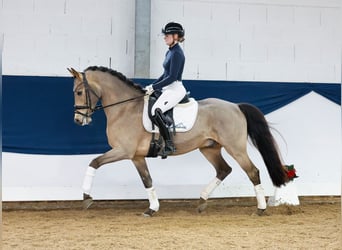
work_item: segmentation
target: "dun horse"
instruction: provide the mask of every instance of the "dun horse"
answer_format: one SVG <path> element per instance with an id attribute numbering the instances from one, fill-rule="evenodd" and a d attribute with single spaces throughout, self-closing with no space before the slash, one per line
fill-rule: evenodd
<path id="1" fill-rule="evenodd" d="M 92 121 L 91 116 L 96 109 L 103 109 L 107 119 L 107 136 L 108 142 L 112 149 L 100 156 L 92 160 L 86 172 L 83 184 L 84 207 L 88 208 L 93 202 L 90 195 L 93 179 L 98 168 L 105 164 L 126 159 L 132 160 L 146 189 L 150 207 L 144 212 L 144 216 L 151 216 L 159 210 L 159 201 L 145 159 L 149 151 L 151 139 L 151 133 L 145 130 L 142 121 L 145 92 L 142 87 L 132 82 L 119 72 L 103 67 L 91 66 L 81 73 L 72 68 L 68 69 L 74 78 L 74 86 L 75 110 L 74 121 L 81 125 L 87 125 Z M 246 173 L 254 187 L 257 201 L 257 214 L 262 215 L 266 208 L 266 201 L 263 189 L 260 182 L 259 170 L 252 162 L 247 154 L 247 142 L 248 136 L 261 154 L 273 183 L 276 186 L 280 186 L 288 181 L 285 169 L 280 159 L 276 144 L 264 116 L 260 110 L 249 104 L 236 104 L 218 99 L 211 98 L 198 101 L 198 115 L 192 129 L 187 132 L 174 135 L 174 142 L 176 149 L 175 155 L 183 154 L 198 149 L 213 166 L 216 171 L 216 176 L 204 189 L 201 193 L 198 208 L 199 213 L 207 207 L 207 200 L 216 187 L 231 173 L 232 169 L 220 154 L 223 147 L 239 164 Z M 95 106 L 100 99 L 102 106 Z"/>

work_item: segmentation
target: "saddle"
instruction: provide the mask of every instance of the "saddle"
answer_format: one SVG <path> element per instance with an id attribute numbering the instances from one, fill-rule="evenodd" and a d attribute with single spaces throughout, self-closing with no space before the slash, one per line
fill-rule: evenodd
<path id="1" fill-rule="evenodd" d="M 169 122 L 173 121 L 170 126 L 173 130 L 174 127 L 176 133 L 180 132 L 180 133 L 189 131 L 193 126 L 197 117 L 198 108 L 198 104 L 196 100 L 188 95 L 178 104 L 172 109 L 170 111 L 166 112 L 168 117 Z M 144 102 L 143 115 L 142 120 L 145 130 L 151 133 L 159 133 L 158 127 L 153 128 L 151 119 L 149 114 L 151 114 L 149 110 L 149 97 L 145 96 Z M 151 100 L 151 102 L 150 109 L 153 105 Z M 188 100 L 188 102 L 184 102 L 183 100 Z"/>
<path id="2" fill-rule="evenodd" d="M 185 96 L 175 107 L 164 113 L 164 122 L 168 125 L 169 129 L 173 131 L 174 135 L 177 132 L 186 132 L 190 130 L 193 126 L 195 122 L 197 116 L 198 108 L 198 103 L 194 99 L 189 97 L 189 92 Z M 156 138 L 156 134 L 159 134 L 159 128 L 153 124 L 151 111 L 152 107 L 158 98 L 161 94 L 161 92 L 156 91 L 148 97 L 146 96 L 145 98 L 143 116 L 143 123 L 144 127 L 148 132 L 152 133 L 152 137 L 148 154 L 146 157 L 157 157 L 162 149 L 162 145 L 163 141 L 161 137 Z"/>
<path id="3" fill-rule="evenodd" d="M 149 96 L 148 103 L 148 115 L 151 121 L 152 121 L 153 121 L 152 112 L 151 111 L 153 106 L 162 93 L 161 91 L 155 91 Z M 175 124 L 173 114 L 174 107 L 164 113 L 165 121 L 164 121 L 168 126 L 173 128 L 173 132 L 175 133 Z M 189 91 L 179 103 L 180 104 L 182 104 L 190 102 L 189 97 Z M 152 123 L 152 127 L 154 127 L 154 126 L 153 122 Z"/>

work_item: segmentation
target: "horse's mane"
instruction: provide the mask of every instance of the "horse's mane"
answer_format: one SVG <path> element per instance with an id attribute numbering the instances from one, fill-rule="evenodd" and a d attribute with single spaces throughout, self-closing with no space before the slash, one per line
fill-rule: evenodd
<path id="1" fill-rule="evenodd" d="M 102 66 L 90 66 L 84 70 L 84 72 L 89 70 L 94 71 L 99 71 L 108 73 L 116 77 L 130 86 L 144 93 L 145 92 L 143 88 L 138 84 L 135 83 L 131 80 L 126 77 L 126 76 L 119 72 L 115 70 Z"/>

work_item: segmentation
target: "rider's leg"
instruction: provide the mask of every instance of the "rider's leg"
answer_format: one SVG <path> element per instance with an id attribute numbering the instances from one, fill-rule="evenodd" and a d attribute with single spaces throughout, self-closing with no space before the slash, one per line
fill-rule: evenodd
<path id="1" fill-rule="evenodd" d="M 171 134 L 166 124 L 165 123 L 165 119 L 163 113 L 169 110 L 175 106 L 185 97 L 186 91 L 182 83 L 182 82 L 177 81 L 164 88 L 161 95 L 153 106 L 151 111 L 154 121 L 159 128 L 161 134 L 164 139 L 165 143 L 165 147 L 164 151 L 165 155 L 171 154 L 176 150 L 173 143 Z"/>
<path id="2" fill-rule="evenodd" d="M 155 103 L 152 107 L 151 112 L 152 116 L 156 115 L 155 114 L 155 110 L 158 108 L 164 113 L 169 110 L 175 106 L 183 99 L 186 94 L 186 90 L 183 85 L 182 82 L 177 81 L 163 88 L 162 93 Z"/>
<path id="3" fill-rule="evenodd" d="M 165 156 L 171 154 L 175 152 L 175 147 L 173 143 L 171 134 L 167 125 L 165 122 L 165 119 L 163 114 L 161 110 L 159 108 L 155 110 L 155 115 L 153 116 L 154 122 L 158 126 L 160 133 L 164 139 L 165 143 L 164 152 Z"/>

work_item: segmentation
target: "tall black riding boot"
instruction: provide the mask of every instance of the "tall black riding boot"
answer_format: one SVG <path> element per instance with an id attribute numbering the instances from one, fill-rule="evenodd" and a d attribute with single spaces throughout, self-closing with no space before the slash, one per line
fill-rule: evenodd
<path id="1" fill-rule="evenodd" d="M 165 120 L 164 115 L 160 109 L 157 109 L 155 112 L 154 121 L 158 127 L 161 135 L 164 138 L 165 144 L 163 155 L 165 157 L 175 152 L 176 150 L 172 140 L 171 134 L 165 122 Z"/>

